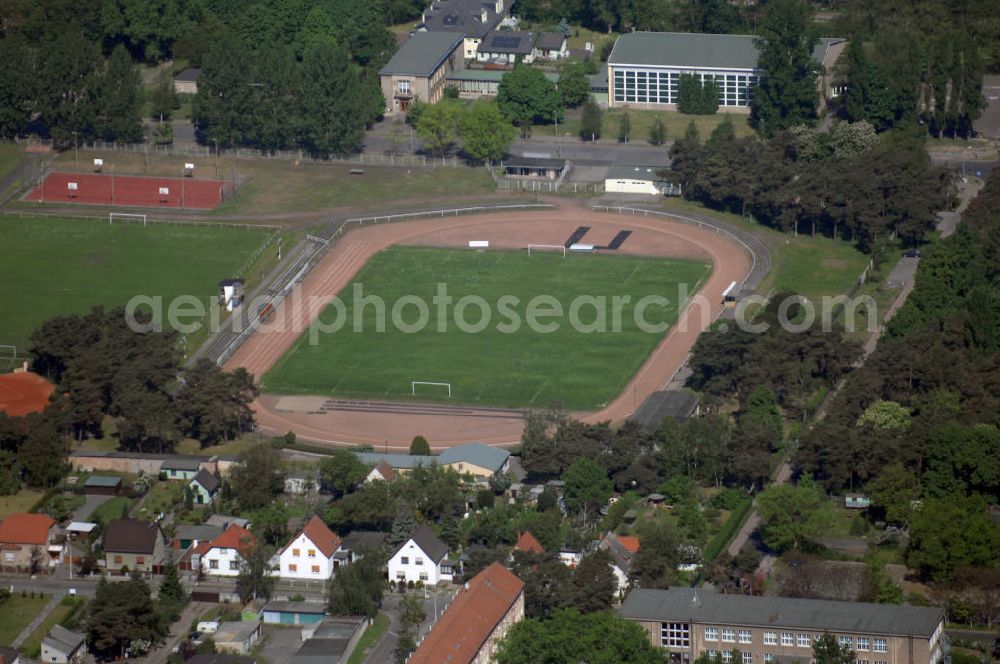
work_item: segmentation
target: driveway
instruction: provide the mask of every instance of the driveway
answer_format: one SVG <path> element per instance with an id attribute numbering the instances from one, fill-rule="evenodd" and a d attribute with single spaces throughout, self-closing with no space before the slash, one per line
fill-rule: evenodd
<path id="1" fill-rule="evenodd" d="M 111 500 L 114 496 L 104 495 L 86 495 L 84 505 L 77 509 L 74 513 L 72 517 L 74 521 L 80 521 L 84 522 L 102 505 Z"/>
<path id="2" fill-rule="evenodd" d="M 172 625 L 163 645 L 140 660 L 146 664 L 165 664 L 172 653 L 173 648 L 177 647 L 188 635 L 191 622 L 196 618 L 215 605 L 201 602 L 189 602 L 176 622 Z"/>
<path id="3" fill-rule="evenodd" d="M 301 626 L 284 626 L 265 623 L 262 627 L 262 638 L 264 642 L 259 651 L 260 658 L 271 664 L 288 664 L 302 644 L 302 631 Z"/>
<path id="4" fill-rule="evenodd" d="M 382 609 L 387 615 L 390 621 L 388 629 L 379 642 L 370 649 L 365 661 L 371 664 L 381 664 L 394 661 L 394 653 L 398 640 L 399 632 L 401 628 L 400 621 L 399 605 L 403 596 L 398 593 L 387 593 L 383 600 Z M 415 636 L 418 643 L 421 636 L 428 632 L 436 619 L 435 608 L 438 618 L 457 593 L 457 587 L 449 587 L 442 590 L 428 590 L 428 596 L 424 601 L 424 609 L 426 617 Z M 413 590 L 406 594 L 416 593 L 422 597 L 422 591 Z"/>

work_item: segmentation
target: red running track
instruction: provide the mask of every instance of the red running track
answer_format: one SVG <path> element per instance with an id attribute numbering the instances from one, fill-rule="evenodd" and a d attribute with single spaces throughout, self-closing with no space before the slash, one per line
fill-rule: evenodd
<path id="1" fill-rule="evenodd" d="M 100 174 L 53 172 L 47 176 L 40 187 L 34 187 L 23 200 L 51 203 L 65 203 L 144 207 L 212 209 L 221 204 L 223 188 L 231 189 L 231 185 L 218 180 Z M 77 182 L 77 189 L 74 193 L 68 189 L 69 182 Z M 168 189 L 169 193 L 161 196 L 159 192 L 161 187 Z"/>

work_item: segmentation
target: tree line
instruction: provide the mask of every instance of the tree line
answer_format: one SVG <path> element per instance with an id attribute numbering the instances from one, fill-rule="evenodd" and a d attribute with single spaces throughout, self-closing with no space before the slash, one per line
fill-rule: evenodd
<path id="1" fill-rule="evenodd" d="M 1000 178 L 993 176 L 967 210 L 956 234 L 929 247 L 919 265 L 915 289 L 888 325 L 888 332 L 862 369 L 852 373 L 837 398 L 830 403 L 825 420 L 804 436 L 794 461 L 832 489 L 864 487 L 871 495 L 876 515 L 887 522 L 909 528 L 908 562 L 925 576 L 943 583 L 1000 569 L 1000 529 L 987 513 L 987 504 L 999 502 L 1000 414 L 996 386 L 1000 377 L 1000 299 L 996 286 L 1000 273 Z"/>
<path id="2" fill-rule="evenodd" d="M 922 242 L 936 224 L 936 211 L 950 207 L 953 199 L 952 175 L 933 165 L 913 134 L 876 137 L 864 123 L 840 123 L 826 133 L 801 127 L 791 132 L 781 132 L 763 142 L 754 138 L 713 137 L 701 144 L 691 133 L 674 143 L 672 171 L 663 175 L 682 184 L 684 197 L 716 209 L 752 216 L 760 223 L 784 232 L 820 234 L 850 240 L 867 252 L 875 251 L 879 242 L 899 238 L 912 245 Z"/>
<path id="3" fill-rule="evenodd" d="M 258 395 L 252 377 L 243 368 L 227 374 L 211 361 L 201 360 L 185 372 L 175 333 L 168 331 L 137 332 L 130 328 L 123 307 L 106 310 L 98 306 L 86 314 L 61 316 L 45 321 L 30 337 L 34 369 L 57 384 L 53 405 L 46 411 L 58 430 L 80 441 L 86 437 L 103 438 L 105 417 L 111 417 L 116 422 L 120 448 L 141 451 L 170 451 L 182 436 L 198 439 L 205 445 L 230 440 L 249 430 L 254 422 L 249 405 Z M 140 324 L 150 322 L 138 316 Z"/>

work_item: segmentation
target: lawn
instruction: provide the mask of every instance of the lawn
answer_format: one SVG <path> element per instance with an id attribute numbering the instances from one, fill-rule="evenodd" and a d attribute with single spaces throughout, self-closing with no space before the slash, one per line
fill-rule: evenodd
<path id="1" fill-rule="evenodd" d="M 18 593 L 13 593 L 9 600 L 0 606 L 0 645 L 9 646 L 17 637 L 40 612 L 49 601 L 49 597 L 36 594 L 34 597 L 23 597 Z"/>
<path id="2" fill-rule="evenodd" d="M 674 198 L 663 201 L 664 211 L 689 212 L 710 215 L 753 232 L 766 242 L 771 251 L 772 269 L 762 282 L 758 290 L 763 293 L 791 290 L 813 299 L 828 295 L 846 293 L 854 287 L 869 258 L 848 242 L 819 236 L 794 235 L 777 231 L 735 214 L 709 209 L 696 202 Z"/>
<path id="3" fill-rule="evenodd" d="M 367 628 L 358 641 L 354 650 L 348 660 L 347 664 L 360 664 L 364 661 L 367 650 L 380 640 L 389 626 L 389 619 L 386 614 L 380 612 L 374 619 L 371 625 Z"/>
<path id="4" fill-rule="evenodd" d="M 21 651 L 26 654 L 29 658 L 38 659 L 43 638 L 54 625 L 62 623 L 71 614 L 79 611 L 78 605 L 85 603 L 84 599 L 67 595 L 56 605 L 39 627 L 35 629 L 21 647 Z"/>
<path id="5" fill-rule="evenodd" d="M 711 115 L 688 115 L 673 111 L 626 109 L 609 109 L 603 114 L 602 127 L 602 139 L 618 139 L 621 116 L 628 112 L 630 125 L 630 142 L 648 143 L 651 129 L 656 118 L 660 119 L 666 127 L 666 137 L 669 142 L 682 137 L 689 123 L 693 121 L 698 128 L 703 141 L 708 138 L 714 128 L 720 124 L 727 115 L 722 113 Z M 575 112 L 558 125 L 558 135 L 578 137 L 581 128 L 580 113 Z M 753 131 L 748 124 L 748 116 L 740 114 L 729 114 L 728 117 L 732 120 L 737 137 L 753 135 Z M 556 133 L 555 125 L 535 125 L 532 130 L 534 136 L 550 136 Z"/>
<path id="6" fill-rule="evenodd" d="M 160 513 L 169 513 L 175 505 L 181 502 L 183 498 L 184 482 L 157 481 L 152 487 L 140 506 L 138 516 L 142 518 L 151 518 Z"/>
<path id="7" fill-rule="evenodd" d="M 421 202 L 426 205 L 439 203 L 442 198 L 495 192 L 495 185 L 485 169 L 465 168 L 379 167 L 355 164 L 297 163 L 284 159 L 272 160 L 177 156 L 137 153 L 107 153 L 82 149 L 76 164 L 72 151 L 59 155 L 54 168 L 63 171 L 90 171 L 93 157 L 104 157 L 106 170 L 114 163 L 116 174 L 179 176 L 185 163 L 194 163 L 196 177 L 234 179 L 242 183 L 235 196 L 209 213 L 213 216 L 236 217 L 279 214 L 293 216 L 297 213 L 321 211 L 327 209 L 396 201 Z M 351 175 L 350 170 L 359 168 L 364 170 L 364 175 Z"/>
<path id="8" fill-rule="evenodd" d="M 0 282 L 17 286 L 0 290 L 0 343 L 27 348 L 29 334 L 42 322 L 57 315 L 86 313 L 91 307 L 124 305 L 135 295 L 159 296 L 163 298 L 164 324 L 170 300 L 179 295 L 193 295 L 203 303 L 206 310 L 214 308 L 218 280 L 233 276 L 267 237 L 267 231 L 229 228 L 163 225 L 109 224 L 98 221 L 58 219 L 0 217 L 0 234 L 15 251 L 8 251 L 0 265 Z"/>
<path id="9" fill-rule="evenodd" d="M 13 495 L 5 496 L 0 496 L 0 519 L 4 519 L 11 514 L 15 513 L 26 512 L 40 500 L 43 494 L 42 492 L 26 488 Z"/>
<path id="10" fill-rule="evenodd" d="M 122 518 L 125 508 L 131 506 L 131 501 L 127 498 L 123 496 L 116 496 L 96 509 L 90 517 L 90 521 L 99 521 L 106 524 L 111 520 Z"/>
<path id="11" fill-rule="evenodd" d="M 351 321 L 339 331 L 312 335 L 308 331 L 262 380 L 264 390 L 290 394 L 316 394 L 347 398 L 411 399 L 411 381 L 450 382 L 453 403 L 511 407 L 541 407 L 557 399 L 570 409 L 597 410 L 617 396 L 663 336 L 664 329 L 642 331 L 634 318 L 635 303 L 647 295 L 662 295 L 670 303 L 646 307 L 645 320 L 653 325 L 674 323 L 678 314 L 678 284 L 685 283 L 692 295 L 709 274 L 710 266 L 701 262 L 608 255 L 544 254 L 507 251 L 478 252 L 394 246 L 377 254 L 356 276 L 365 296 L 377 295 L 385 301 L 385 332 L 376 331 L 377 306 L 365 306 L 355 322 L 352 284 L 345 291 L 341 321 Z M 590 303 L 573 309 L 570 304 L 578 296 L 605 297 L 606 331 L 587 330 L 571 321 L 590 325 L 600 318 Z M 549 295 L 566 315 L 536 320 L 531 302 L 538 295 Z M 417 320 L 420 311 L 412 302 L 401 308 L 398 304 L 403 296 L 418 296 L 433 312 L 423 329 L 403 331 Z M 446 388 L 420 385 L 416 396 L 421 400 L 447 400 Z M 454 304 L 440 307 L 432 301 L 439 284 L 445 284 Z M 319 318 L 327 325 L 339 319 L 332 303 Z M 486 319 L 480 330 L 459 329 L 457 311 L 472 326 Z M 486 301 L 463 308 L 459 302 L 465 296 L 477 296 Z M 630 296 L 615 317 L 614 296 Z M 529 318 L 558 329 L 528 324 Z M 399 313 L 400 326 L 393 323 L 392 309 Z M 515 316 L 520 325 L 510 325 Z"/>

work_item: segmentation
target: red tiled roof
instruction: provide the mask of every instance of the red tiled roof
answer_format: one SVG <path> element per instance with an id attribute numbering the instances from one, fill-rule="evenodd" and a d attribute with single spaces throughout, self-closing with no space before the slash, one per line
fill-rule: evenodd
<path id="1" fill-rule="evenodd" d="M 395 471 L 389 463 L 383 459 L 375 466 L 374 470 L 377 470 L 384 480 L 388 482 L 392 481 L 396 475 Z"/>
<path id="2" fill-rule="evenodd" d="M 231 524 L 227 530 L 210 542 L 200 544 L 196 549 L 196 553 L 203 554 L 214 548 L 229 548 L 241 550 L 255 543 L 255 538 L 248 530 L 237 524 Z M 201 550 L 203 546 L 207 547 L 203 550 Z"/>
<path id="3" fill-rule="evenodd" d="M 51 517 L 41 514 L 16 513 L 9 516 L 0 524 L 0 543 L 11 544 L 45 545 L 48 541 L 48 535 L 50 528 L 56 523 Z"/>
<path id="4" fill-rule="evenodd" d="M 497 562 L 493 563 L 469 581 L 466 588 L 462 589 L 410 658 L 407 664 L 467 664 L 472 662 L 482 647 L 524 590 L 524 582 Z"/>
<path id="5" fill-rule="evenodd" d="M 640 542 L 638 537 L 632 536 L 616 535 L 619 542 L 625 549 L 631 553 L 637 553 L 640 549 Z"/>
<path id="6" fill-rule="evenodd" d="M 19 417 L 34 413 L 41 413 L 48 404 L 50 395 L 54 392 L 55 386 L 39 375 L 31 372 L 0 374 L 0 411 L 12 417 Z"/>
<path id="7" fill-rule="evenodd" d="M 336 550 L 340 547 L 341 541 L 339 537 L 329 529 L 323 520 L 317 516 L 313 516 L 303 529 L 303 534 L 319 548 L 326 558 L 331 557 Z"/>
<path id="8" fill-rule="evenodd" d="M 545 552 L 544 548 L 533 535 L 529 531 L 525 531 L 519 536 L 514 548 L 520 551 L 540 554 Z"/>

